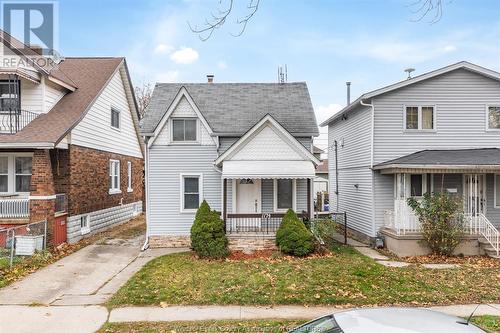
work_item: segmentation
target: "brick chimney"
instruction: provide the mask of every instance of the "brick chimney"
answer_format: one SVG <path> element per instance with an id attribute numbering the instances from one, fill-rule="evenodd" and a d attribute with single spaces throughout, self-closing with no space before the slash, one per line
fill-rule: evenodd
<path id="1" fill-rule="evenodd" d="M 208 76 L 207 74 L 207 82 L 209 83 L 213 83 L 214 77 L 214 75 L 213 74 L 209 74 Z"/>

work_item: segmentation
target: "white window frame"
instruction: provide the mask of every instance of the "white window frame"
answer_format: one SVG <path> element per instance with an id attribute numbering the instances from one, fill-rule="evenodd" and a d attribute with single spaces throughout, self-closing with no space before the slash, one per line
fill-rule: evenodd
<path id="1" fill-rule="evenodd" d="M 278 209 L 278 193 L 277 179 L 273 179 L 273 208 L 274 212 L 278 213 L 282 213 L 287 211 L 289 209 Z M 296 199 L 297 195 L 296 183 L 296 179 L 291 179 L 292 181 L 292 207 L 291 207 L 294 212 L 296 212 Z"/>
<path id="2" fill-rule="evenodd" d="M 108 169 L 109 167 L 109 175 L 111 178 L 109 185 L 109 194 L 114 194 L 121 193 L 120 187 L 121 177 L 121 165 L 120 160 L 112 159 L 110 159 Z M 113 167 L 114 163 L 118 163 L 118 174 L 116 175 L 111 173 L 116 169 Z M 113 180 L 118 175 L 117 184 L 113 184 Z M 117 185 L 117 187 L 116 187 L 112 185 Z"/>
<path id="3" fill-rule="evenodd" d="M 30 191 L 24 192 L 16 192 L 16 182 L 15 161 L 16 157 L 31 157 L 33 162 L 33 153 L 24 153 L 15 152 L 11 153 L 0 153 L 0 156 L 8 158 L 8 192 L 0 192 L 0 196 L 18 195 L 25 196 L 29 196 Z"/>
<path id="4" fill-rule="evenodd" d="M 132 163 L 131 161 L 127 161 L 127 192 L 133 192 L 132 181 Z"/>
<path id="5" fill-rule="evenodd" d="M 406 132 L 436 132 L 437 130 L 437 109 L 436 105 L 430 105 L 424 104 L 420 105 L 410 104 L 408 105 L 403 105 L 403 131 Z M 418 128 L 416 129 L 408 129 L 406 128 L 407 124 L 406 125 L 407 117 L 407 110 L 405 110 L 409 107 L 414 107 L 418 108 Z M 431 129 L 422 129 L 423 125 L 422 110 L 423 107 L 432 107 L 433 109 L 433 128 Z"/>
<path id="6" fill-rule="evenodd" d="M 121 117 L 121 110 L 113 106 L 111 106 L 110 109 L 110 127 L 115 130 L 120 131 L 121 127 L 122 120 Z M 118 115 L 118 127 L 113 126 L 112 120 L 113 118 L 113 112 L 116 112 Z"/>
<path id="7" fill-rule="evenodd" d="M 184 179 L 187 178 L 198 178 L 199 205 L 202 205 L 201 204 L 203 200 L 203 174 L 201 173 L 181 173 L 180 176 L 180 213 L 194 213 L 198 210 L 196 209 L 184 209 Z"/>
<path id="8" fill-rule="evenodd" d="M 200 144 L 200 122 L 198 118 L 192 117 L 172 117 L 169 122 L 171 124 L 169 125 L 170 131 L 170 143 L 174 145 L 185 145 Z M 194 140 L 174 141 L 173 136 L 173 126 L 174 120 L 195 120 L 196 122 L 196 140 Z"/>
<path id="9" fill-rule="evenodd" d="M 500 131 L 500 128 L 490 128 L 489 123 L 489 108 L 492 107 L 500 107 L 500 104 L 490 104 L 485 106 L 485 125 L 486 131 L 489 131 L 496 132 Z"/>
<path id="10" fill-rule="evenodd" d="M 405 200 L 411 197 L 411 175 L 422 175 L 422 196 L 414 196 L 412 197 L 418 199 L 423 197 L 423 195 L 429 191 L 432 192 L 433 188 L 433 179 L 431 174 L 431 182 L 430 180 L 431 189 L 427 189 L 427 185 L 428 179 L 427 181 L 428 173 L 398 173 L 394 175 L 394 198 L 396 199 Z M 404 196 L 402 199 L 399 195 L 401 190 L 404 191 Z M 402 185 L 403 188 L 399 188 L 399 185 Z"/>
<path id="11" fill-rule="evenodd" d="M 0 173 L 0 176 L 7 176 L 7 191 L 2 192 L 1 190 L 0 193 L 1 194 L 8 194 L 9 192 L 9 188 L 10 178 L 11 178 L 9 174 L 10 168 L 10 160 L 8 156 L 4 155 L 0 155 L 0 158 L 7 158 L 7 172 L 5 173 Z"/>
<path id="12" fill-rule="evenodd" d="M 498 205 L 497 204 L 497 195 L 500 195 L 500 193 L 497 194 L 497 176 L 500 176 L 500 173 L 495 173 L 494 176 L 494 208 L 496 209 L 500 209 L 500 206 Z M 465 185 L 465 182 L 464 183 Z M 465 191 L 464 192 L 465 194 Z"/>
<path id="13" fill-rule="evenodd" d="M 90 233 L 91 229 L 90 228 L 90 223 L 91 217 L 90 219 L 90 214 L 85 214 L 87 215 L 81 215 L 79 219 L 80 219 L 80 225 L 81 235 L 84 235 Z M 86 226 L 82 227 L 82 219 L 86 219 Z"/>

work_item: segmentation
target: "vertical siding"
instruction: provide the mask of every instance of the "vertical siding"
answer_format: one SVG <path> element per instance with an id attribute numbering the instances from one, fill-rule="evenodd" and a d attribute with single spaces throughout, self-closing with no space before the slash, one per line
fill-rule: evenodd
<path id="1" fill-rule="evenodd" d="M 150 166 L 149 183 L 150 189 L 149 208 L 149 219 L 150 235 L 189 235 L 195 213 L 180 213 L 180 173 L 203 173 L 203 195 L 212 209 L 220 211 L 222 206 L 221 185 L 221 175 L 213 168 L 213 161 L 218 157 L 215 146 L 154 146 L 150 150 L 149 160 Z"/>
<path id="2" fill-rule="evenodd" d="M 117 71 L 80 123 L 71 131 L 71 143 L 75 145 L 131 156 L 142 157 L 142 153 L 139 145 L 139 141 L 134 126 L 131 112 L 126 95 L 124 85 L 120 73 Z M 111 107 L 117 108 L 120 112 L 120 130 L 111 127 Z"/>
<path id="3" fill-rule="evenodd" d="M 466 70 L 461 69 L 379 96 L 374 99 L 375 111 L 374 160 L 375 164 L 383 162 L 425 149 L 447 149 L 500 147 L 500 131 L 486 131 L 486 106 L 490 104 L 500 104 L 500 82 Z M 403 130 L 403 105 L 434 105 L 436 114 L 436 132 L 408 132 Z"/>
<path id="4" fill-rule="evenodd" d="M 329 152 L 329 164 L 330 210 L 336 211 L 338 201 L 338 211 L 348 213 L 349 227 L 370 236 L 375 236 L 373 195 L 372 186 L 373 179 L 370 167 L 371 145 L 371 113 L 369 108 L 363 107 L 349 113 L 347 120 L 340 119 L 329 126 L 329 146 L 333 146 L 336 139 L 339 143 L 338 150 L 339 193 L 338 198 L 335 194 L 335 155 L 333 151 Z M 341 143 L 343 140 L 343 148 Z"/>
<path id="5" fill-rule="evenodd" d="M 486 212 L 486 216 L 490 221 L 494 225 L 498 228 L 500 228 L 500 208 L 494 208 L 494 174 L 486 174 L 486 199 L 487 203 Z M 496 194 L 500 196 L 500 193 Z"/>

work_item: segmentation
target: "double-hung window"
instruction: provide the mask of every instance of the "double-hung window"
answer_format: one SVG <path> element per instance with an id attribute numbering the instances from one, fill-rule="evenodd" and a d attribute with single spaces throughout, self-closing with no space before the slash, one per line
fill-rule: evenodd
<path id="1" fill-rule="evenodd" d="M 133 191 L 132 184 L 132 163 L 133 162 L 129 161 L 127 163 L 127 190 L 128 192 L 132 192 Z"/>
<path id="2" fill-rule="evenodd" d="M 0 83 L 0 114 L 19 114 L 19 102 L 20 81 L 6 81 L 2 80 Z"/>
<path id="3" fill-rule="evenodd" d="M 194 211 L 199 207 L 201 201 L 202 193 L 202 175 L 181 175 L 181 211 L 187 212 Z"/>
<path id="4" fill-rule="evenodd" d="M 197 118 L 191 118 L 175 119 L 175 117 L 172 121 L 172 142 L 197 142 Z"/>
<path id="5" fill-rule="evenodd" d="M 407 130 L 435 130 L 435 111 L 433 106 L 405 106 L 404 113 L 404 128 Z"/>
<path id="6" fill-rule="evenodd" d="M 276 179 L 274 182 L 274 210 L 277 212 L 282 212 L 291 209 L 295 210 L 295 191 L 296 187 L 295 180 L 289 179 Z"/>
<path id="7" fill-rule="evenodd" d="M 9 160 L 8 156 L 1 156 L 0 159 L 0 192 L 5 193 L 9 192 L 8 186 L 9 182 Z"/>
<path id="8" fill-rule="evenodd" d="M 32 172 L 32 157 L 15 157 L 15 192 L 30 192 L 30 187 Z"/>
<path id="9" fill-rule="evenodd" d="M 120 161 L 118 160 L 110 160 L 109 163 L 109 193 L 111 194 L 116 193 L 120 193 Z"/>
<path id="10" fill-rule="evenodd" d="M 487 109 L 488 114 L 487 112 L 488 129 L 500 130 L 500 106 L 488 106 Z"/>
<path id="11" fill-rule="evenodd" d="M 116 129 L 120 129 L 120 111 L 114 108 L 111 108 L 111 126 Z"/>

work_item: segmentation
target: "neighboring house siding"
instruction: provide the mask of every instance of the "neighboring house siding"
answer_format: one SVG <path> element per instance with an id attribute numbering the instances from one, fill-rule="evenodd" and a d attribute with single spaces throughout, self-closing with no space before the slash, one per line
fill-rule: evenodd
<path id="1" fill-rule="evenodd" d="M 374 154 L 374 165 L 425 149 L 450 149 L 496 147 L 500 147 L 500 131 L 486 131 L 486 105 L 491 104 L 500 105 L 500 82 L 466 70 L 461 69 L 418 83 L 414 84 L 374 98 L 375 112 Z M 436 114 L 436 132 L 408 132 L 403 130 L 403 105 L 434 105 Z"/>
<path id="2" fill-rule="evenodd" d="M 377 172 L 373 172 L 373 182 L 374 196 L 373 194 L 375 209 L 375 231 L 378 231 L 384 224 L 384 212 L 387 210 L 394 210 L 394 174 L 383 175 Z"/>
<path id="3" fill-rule="evenodd" d="M 133 123 L 131 111 L 126 95 L 122 78 L 118 70 L 113 76 L 80 123 L 71 131 L 71 144 L 129 156 L 142 157 L 142 153 L 139 144 L 139 140 Z M 120 111 L 120 130 L 111 127 L 111 108 L 113 107 Z"/>
<path id="4" fill-rule="evenodd" d="M 500 208 L 494 208 L 494 174 L 486 174 L 486 204 L 487 202 L 486 209 L 486 216 L 490 221 L 490 222 L 498 228 L 500 228 Z M 500 193 L 496 194 L 500 196 Z"/>
<path id="5" fill-rule="evenodd" d="M 374 223 L 374 203 L 372 187 L 373 177 L 370 163 L 371 149 L 371 113 L 369 108 L 363 107 L 350 113 L 346 120 L 339 119 L 329 126 L 329 146 L 334 147 L 334 140 L 338 141 L 339 195 L 335 195 L 336 186 L 335 177 L 335 150 L 329 151 L 330 198 L 330 210 L 342 212 L 347 212 L 350 228 L 371 236 L 375 236 Z"/>
<path id="6" fill-rule="evenodd" d="M 126 222 L 131 218 L 142 212 L 142 201 L 137 202 L 95 211 L 89 214 L 90 233 L 82 235 L 80 224 L 80 219 L 83 215 L 77 215 L 68 217 L 67 224 L 67 238 L 69 243 L 75 243 L 85 237 L 104 230 L 110 227 Z"/>
<path id="7" fill-rule="evenodd" d="M 203 197 L 214 210 L 221 211 L 222 204 L 221 187 L 221 174 L 214 169 L 213 162 L 217 157 L 216 146 L 194 146 L 190 145 L 180 146 L 161 146 L 153 145 L 149 151 L 149 195 L 149 235 L 189 235 L 195 213 L 181 213 L 180 200 L 180 175 L 190 173 L 203 174 Z"/>

